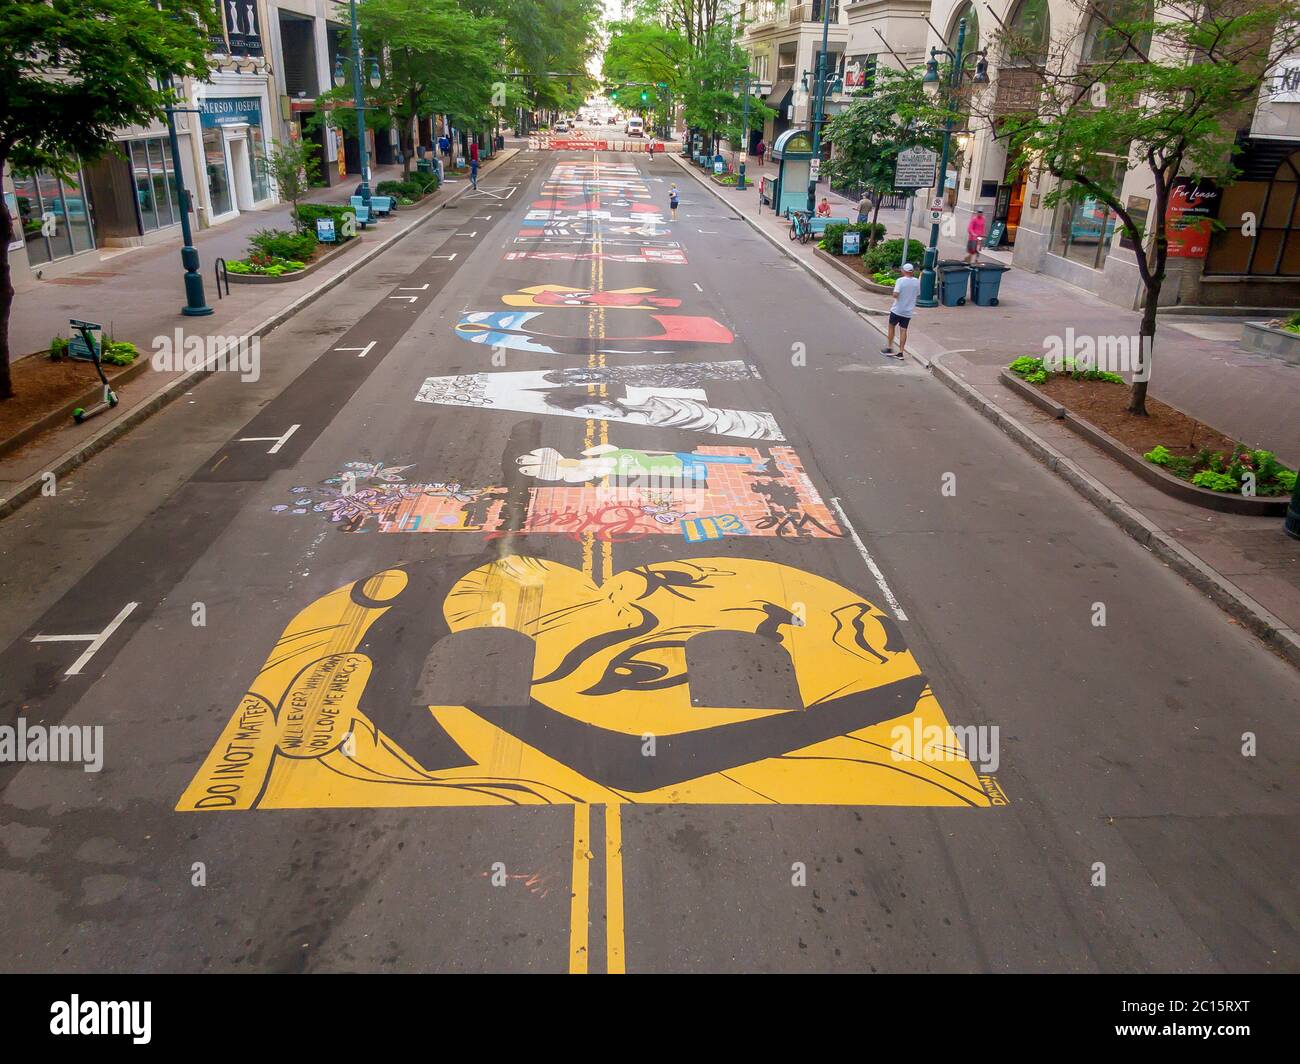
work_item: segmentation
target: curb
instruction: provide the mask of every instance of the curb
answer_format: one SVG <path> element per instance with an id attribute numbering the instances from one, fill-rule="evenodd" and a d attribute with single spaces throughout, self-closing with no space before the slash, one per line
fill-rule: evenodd
<path id="1" fill-rule="evenodd" d="M 931 367 L 935 377 L 1076 491 L 1133 539 L 1151 552 L 1292 665 L 1300 669 L 1300 634 L 1215 570 L 1178 543 L 1128 503 L 938 360 Z"/>
<path id="2" fill-rule="evenodd" d="M 1300 634 L 1223 576 L 1170 537 L 1120 497 L 940 362 L 941 356 L 926 360 L 914 354 L 910 357 L 929 370 L 951 390 L 1075 490 L 1129 536 L 1151 552 L 1293 666 L 1300 669 Z M 766 239 L 806 270 L 829 291 L 865 319 L 871 312 L 785 247 L 736 206 L 718 195 L 719 199 Z M 677 156 L 673 156 L 684 171 L 692 169 Z M 869 319 L 866 323 L 880 331 Z"/>
<path id="3" fill-rule="evenodd" d="M 162 386 L 128 413 L 59 456 L 49 467 L 20 483 L 11 495 L 0 500 L 0 519 L 7 517 L 40 493 L 48 473 L 59 477 L 78 467 L 216 370 L 206 366 L 187 373 Z M 382 241 L 343 268 L 338 274 L 302 295 L 254 327 L 235 341 L 236 347 L 252 338 L 266 335 L 406 237 L 414 233 L 425 223 L 471 187 L 467 184 L 404 229 Z M 521 151 L 517 148 L 507 148 L 495 158 L 505 155 L 504 163 Z M 222 351 L 214 354 L 213 365 L 221 359 Z"/>

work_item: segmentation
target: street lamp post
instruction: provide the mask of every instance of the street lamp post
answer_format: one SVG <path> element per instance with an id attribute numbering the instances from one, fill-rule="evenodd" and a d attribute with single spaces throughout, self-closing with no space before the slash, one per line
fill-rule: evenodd
<path id="1" fill-rule="evenodd" d="M 761 80 L 747 75 L 743 83 L 742 134 L 742 151 L 736 185 L 737 190 L 743 191 L 746 187 L 746 168 L 749 152 L 751 133 L 749 125 L 749 105 L 751 89 L 761 88 Z"/>
<path id="2" fill-rule="evenodd" d="M 812 168 L 810 173 L 807 208 L 810 214 L 815 211 L 816 186 L 820 164 L 820 143 L 826 85 L 826 63 L 828 44 L 830 11 L 833 0 L 821 0 L 822 8 L 822 41 L 817 63 L 813 122 Z"/>
<path id="3" fill-rule="evenodd" d="M 361 175 L 359 194 L 368 207 L 372 198 L 369 183 L 369 163 L 366 145 L 366 131 L 364 91 L 362 80 L 363 59 L 358 28 L 356 0 L 348 0 L 350 9 L 352 65 L 353 69 L 354 106 L 356 114 L 359 160 Z M 342 87 L 345 82 L 341 56 L 335 61 L 334 82 L 337 87 Z M 378 87 L 381 79 L 377 60 L 371 58 L 370 81 L 371 87 Z"/>
<path id="4" fill-rule="evenodd" d="M 193 245 L 192 231 L 189 218 L 190 197 L 184 186 L 181 157 L 175 119 L 175 114 L 179 112 L 199 114 L 198 109 L 177 107 L 170 105 L 165 108 L 176 196 L 179 207 L 183 244 L 181 253 L 184 270 L 184 284 L 186 295 L 186 303 L 181 312 L 186 316 L 204 316 L 213 314 L 213 309 L 207 305 L 197 249 Z"/>
<path id="5" fill-rule="evenodd" d="M 923 85 L 928 89 L 938 89 L 941 82 L 938 72 L 937 56 L 943 55 L 953 59 L 947 86 L 954 98 L 964 76 L 963 62 L 967 23 L 964 17 L 959 22 L 955 50 L 931 48 Z M 938 305 L 936 268 L 940 222 L 932 219 L 929 244 L 924 253 L 918 300 L 918 306 L 930 308 Z M 940 159 L 936 178 L 938 195 L 942 197 L 946 182 L 947 165 L 955 123 L 951 97 L 945 110 L 944 132 Z M 974 53 L 978 58 L 973 84 L 984 84 L 988 82 L 986 50 L 980 50 Z M 910 236 L 910 232 L 904 235 L 905 248 Z"/>

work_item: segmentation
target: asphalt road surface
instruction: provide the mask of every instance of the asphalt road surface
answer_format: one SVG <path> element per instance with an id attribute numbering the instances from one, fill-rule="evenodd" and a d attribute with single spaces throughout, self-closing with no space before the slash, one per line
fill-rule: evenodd
<path id="1" fill-rule="evenodd" d="M 5 725 L 103 727 L 102 771 L 45 762 L 0 765 L 3 967 L 19 971 L 1235 971 L 1297 968 L 1296 674 L 921 370 L 880 356 L 875 333 L 666 157 L 525 151 L 262 344 L 260 381 L 219 373 L 0 525 L 0 701 Z"/>

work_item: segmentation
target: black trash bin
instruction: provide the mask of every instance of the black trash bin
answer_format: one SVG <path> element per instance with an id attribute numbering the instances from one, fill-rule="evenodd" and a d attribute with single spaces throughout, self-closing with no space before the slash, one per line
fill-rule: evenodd
<path id="1" fill-rule="evenodd" d="M 941 260 L 936 265 L 939 282 L 939 295 L 941 304 L 950 307 L 965 305 L 968 281 L 967 276 L 971 268 L 961 260 Z"/>
<path id="2" fill-rule="evenodd" d="M 996 263 L 979 262 L 970 268 L 970 293 L 972 302 L 979 306 L 997 306 L 999 302 L 999 294 L 1001 275 L 1009 270 L 1008 266 Z"/>

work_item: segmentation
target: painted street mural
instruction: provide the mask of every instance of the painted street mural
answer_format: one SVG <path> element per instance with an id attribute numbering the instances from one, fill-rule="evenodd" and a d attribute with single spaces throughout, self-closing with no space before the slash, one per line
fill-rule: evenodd
<path id="1" fill-rule="evenodd" d="M 892 734 L 898 726 L 950 735 L 947 720 L 900 631 L 901 610 L 873 568 L 892 613 L 841 583 L 789 563 L 745 557 L 745 544 L 764 537 L 806 552 L 853 534 L 823 500 L 772 413 L 726 402 L 758 394 L 758 370 L 741 360 L 682 361 L 686 344 L 732 344 L 736 337 L 693 296 L 640 283 L 657 267 L 687 264 L 658 200 L 635 164 L 594 160 L 557 163 L 522 219 L 504 262 L 585 262 L 582 282 L 512 283 L 484 309 L 463 312 L 452 328 L 461 341 L 569 358 L 567 367 L 429 376 L 413 398 L 420 403 L 584 420 L 583 441 L 560 448 L 543 432 L 488 471 L 355 460 L 319 483 L 292 487 L 271 508 L 288 520 L 315 519 L 342 532 L 478 534 L 485 549 L 476 559 L 435 555 L 355 579 L 309 603 L 290 620 L 177 805 L 182 810 L 658 803 L 917 805 L 980 807 L 1006 803 L 993 782 L 986 786 L 959 748 L 924 746 L 901 758 Z M 615 567 L 616 545 L 664 535 L 706 555 Z M 661 447 L 625 447 L 609 436 L 620 423 L 663 430 Z M 529 554 L 526 536 L 564 537 L 577 566 Z M 606 364 L 605 355 L 645 356 L 644 362 Z M 686 433 L 718 438 L 691 446 Z"/>
<path id="2" fill-rule="evenodd" d="M 390 569 L 342 586 L 305 607 L 287 626 L 177 806 L 181 810 L 612 803 L 847 804 L 990 806 L 972 764 L 945 751 L 901 762 L 890 744 L 894 725 L 948 728 L 946 719 L 891 617 L 851 589 L 795 567 L 739 557 L 696 558 L 639 565 L 600 584 L 573 567 L 534 557 L 510 556 L 464 573 L 438 593 L 438 570 L 431 562 Z M 455 640 L 461 656 L 470 655 L 474 633 L 517 634 L 516 652 L 532 657 L 531 682 L 502 705 L 438 697 L 439 671 L 417 673 L 393 650 L 396 632 Z M 697 705 L 687 664 L 690 640 L 721 633 L 746 637 L 793 672 L 792 705 Z"/>
<path id="3" fill-rule="evenodd" d="M 637 424 L 760 440 L 781 441 L 785 438 L 771 413 L 713 406 L 699 381 L 758 379 L 757 371 L 741 361 L 728 362 L 605 367 L 592 369 L 572 368 L 550 371 L 500 371 L 427 378 L 416 397 L 419 402 L 446 405 L 487 407 L 499 410 Z M 606 385 L 611 393 L 604 396 L 591 394 L 589 385 Z"/>
<path id="4" fill-rule="evenodd" d="M 315 513 L 346 532 L 485 532 L 491 538 L 510 529 L 519 534 L 560 534 L 576 539 L 588 534 L 603 542 L 625 542 L 651 535 L 678 535 L 690 543 L 733 535 L 799 538 L 839 538 L 841 530 L 791 447 L 773 447 L 766 455 L 753 447 L 702 447 L 692 452 L 653 452 L 605 444 L 588 449 L 573 460 L 548 447 L 536 448 L 514 459 L 515 469 L 540 485 L 522 488 L 517 503 L 525 514 L 516 527 L 506 520 L 512 496 L 507 486 L 467 487 L 457 481 L 407 482 L 397 475 L 411 466 L 386 467 L 383 481 L 368 474 L 368 463 L 349 462 L 341 473 L 314 486 L 293 487 L 288 500 L 272 506 L 274 512 L 298 516 Z"/>

